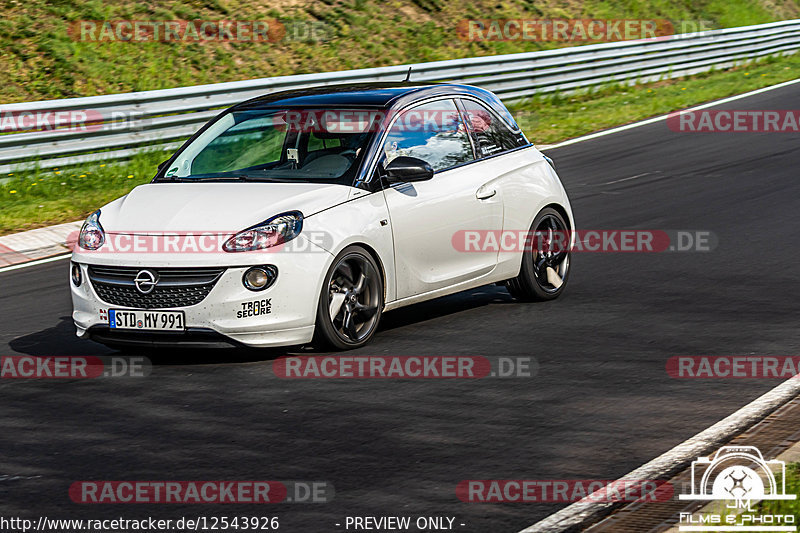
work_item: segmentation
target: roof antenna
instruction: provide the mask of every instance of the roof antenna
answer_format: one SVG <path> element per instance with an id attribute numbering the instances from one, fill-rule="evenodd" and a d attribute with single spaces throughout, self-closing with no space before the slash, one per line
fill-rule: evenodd
<path id="1" fill-rule="evenodd" d="M 406 77 L 403 81 L 403 83 L 407 83 L 410 82 L 410 77 L 412 69 L 412 67 L 409 67 L 407 73 Z"/>

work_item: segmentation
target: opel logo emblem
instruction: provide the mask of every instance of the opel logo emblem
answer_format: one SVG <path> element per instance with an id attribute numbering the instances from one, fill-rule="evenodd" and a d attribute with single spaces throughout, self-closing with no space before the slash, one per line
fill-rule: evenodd
<path id="1" fill-rule="evenodd" d="M 137 274 L 133 281 L 138 292 L 142 294 L 148 294 L 153 291 L 157 283 L 157 279 L 156 274 L 149 270 L 140 270 Z"/>

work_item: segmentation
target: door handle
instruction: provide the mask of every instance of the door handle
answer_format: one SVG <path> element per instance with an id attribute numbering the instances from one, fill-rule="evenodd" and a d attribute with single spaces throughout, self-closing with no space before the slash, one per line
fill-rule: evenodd
<path id="1" fill-rule="evenodd" d="M 496 195 L 496 190 L 494 189 L 488 189 L 480 188 L 476 193 L 476 198 L 480 200 L 483 200 L 488 199 Z"/>

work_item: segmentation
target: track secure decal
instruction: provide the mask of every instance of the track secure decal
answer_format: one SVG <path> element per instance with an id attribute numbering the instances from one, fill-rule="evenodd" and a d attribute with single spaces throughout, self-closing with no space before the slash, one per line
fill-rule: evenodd
<path id="1" fill-rule="evenodd" d="M 250 302 L 241 303 L 242 309 L 238 311 L 236 315 L 238 319 L 246 318 L 263 315 L 271 313 L 271 298 Z"/>

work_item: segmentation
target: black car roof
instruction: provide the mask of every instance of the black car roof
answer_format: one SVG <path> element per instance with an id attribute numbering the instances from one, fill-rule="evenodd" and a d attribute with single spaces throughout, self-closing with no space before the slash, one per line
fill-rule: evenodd
<path id="1" fill-rule="evenodd" d="M 461 93 L 484 97 L 489 92 L 472 86 L 453 84 L 439 84 L 406 82 L 400 83 L 373 82 L 369 83 L 327 85 L 281 91 L 254 98 L 236 106 L 249 108 L 272 107 L 362 106 L 367 107 L 388 108 L 400 99 L 413 95 L 420 99 L 443 94 L 450 95 Z"/>
<path id="2" fill-rule="evenodd" d="M 277 92 L 254 98 L 237 106 L 250 108 L 275 107 L 359 106 L 384 108 L 389 106 L 392 101 L 401 96 L 424 89 L 430 85 L 384 83 L 366 83 L 364 84 L 341 84 L 326 86 L 318 86 Z"/>
<path id="3" fill-rule="evenodd" d="M 448 83 L 390 82 L 373 82 L 366 83 L 319 86 L 275 92 L 248 100 L 229 109 L 233 111 L 247 109 L 274 108 L 298 108 L 317 107 L 321 108 L 342 107 L 388 109 L 394 107 L 402 107 L 415 101 L 438 96 L 473 96 L 486 103 L 508 122 L 514 129 L 518 128 L 513 118 L 496 95 L 484 89 L 468 85 Z"/>

